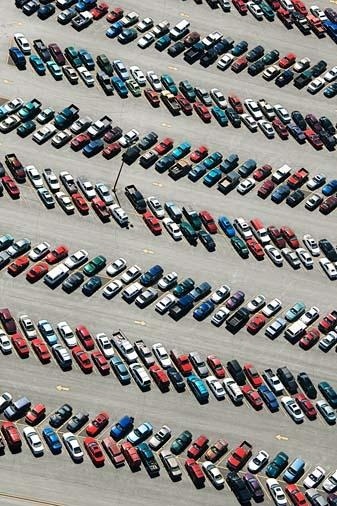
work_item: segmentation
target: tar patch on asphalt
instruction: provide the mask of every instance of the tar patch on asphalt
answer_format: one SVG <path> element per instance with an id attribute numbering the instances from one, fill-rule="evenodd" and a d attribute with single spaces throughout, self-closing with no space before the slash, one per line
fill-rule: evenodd
<path id="1" fill-rule="evenodd" d="M 15 64 L 10 56 L 8 56 L 7 63 L 9 65 L 15 66 Z"/>

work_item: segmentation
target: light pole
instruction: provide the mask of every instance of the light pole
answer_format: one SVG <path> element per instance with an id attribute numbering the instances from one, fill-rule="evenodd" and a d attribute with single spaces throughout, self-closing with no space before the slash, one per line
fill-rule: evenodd
<path id="1" fill-rule="evenodd" d="M 124 158 L 122 158 L 121 164 L 117 175 L 115 181 L 114 180 L 113 192 L 118 202 L 117 191 L 117 185 L 123 168 L 124 162 Z"/>

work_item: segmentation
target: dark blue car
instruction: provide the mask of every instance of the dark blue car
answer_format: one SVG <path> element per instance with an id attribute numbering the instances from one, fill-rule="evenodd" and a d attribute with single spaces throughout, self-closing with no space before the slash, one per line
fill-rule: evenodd
<path id="1" fill-rule="evenodd" d="M 290 83 L 294 78 L 294 73 L 292 70 L 288 69 L 276 78 L 275 83 L 278 87 L 282 87 Z"/>
<path id="2" fill-rule="evenodd" d="M 271 390 L 270 391 L 266 385 L 261 385 L 257 390 L 261 397 L 264 401 L 270 411 L 274 412 L 279 410 L 279 404 L 277 399 L 273 392 Z"/>
<path id="3" fill-rule="evenodd" d="M 104 147 L 104 143 L 102 139 L 98 139 L 96 140 L 90 141 L 83 149 L 82 151 L 85 156 L 89 158 L 95 155 L 101 151 L 102 151 Z"/>
<path id="4" fill-rule="evenodd" d="M 294 138 L 298 143 L 302 144 L 304 143 L 306 139 L 304 134 L 302 130 L 296 125 L 292 123 L 287 125 L 287 128 L 289 132 Z"/>
<path id="5" fill-rule="evenodd" d="M 214 309 L 215 305 L 212 300 L 209 299 L 202 303 L 196 308 L 195 308 L 193 312 L 193 316 L 196 320 L 201 321 L 205 319 Z"/>
<path id="6" fill-rule="evenodd" d="M 115 440 L 119 440 L 132 430 L 134 422 L 134 418 L 127 415 L 126 415 L 120 419 L 115 425 L 113 425 L 110 431 L 110 436 L 114 438 Z"/>
<path id="7" fill-rule="evenodd" d="M 276 203 L 278 204 L 282 202 L 283 200 L 289 196 L 291 191 L 289 187 L 287 185 L 283 185 L 275 189 L 271 195 L 271 200 Z"/>
<path id="8" fill-rule="evenodd" d="M 61 452 L 62 450 L 62 444 L 58 436 L 55 431 L 50 427 L 48 426 L 43 429 L 42 434 L 46 442 L 46 443 L 53 454 L 57 454 Z"/>
<path id="9" fill-rule="evenodd" d="M 26 59 L 24 55 L 21 50 L 16 47 L 11 47 L 9 50 L 9 54 L 15 65 L 20 69 L 25 69 L 26 67 Z"/>
<path id="10" fill-rule="evenodd" d="M 201 163 L 196 165 L 189 171 L 188 176 L 188 177 L 191 181 L 195 182 L 200 179 L 200 178 L 206 174 L 206 169 L 202 162 Z"/>
<path id="11" fill-rule="evenodd" d="M 122 21 L 117 21 L 110 26 L 106 32 L 106 36 L 109 38 L 114 38 L 121 34 L 124 25 L 120 22 Z"/>

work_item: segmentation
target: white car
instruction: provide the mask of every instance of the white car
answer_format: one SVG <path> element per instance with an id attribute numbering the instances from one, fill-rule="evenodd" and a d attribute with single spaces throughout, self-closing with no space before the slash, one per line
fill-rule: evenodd
<path id="1" fill-rule="evenodd" d="M 326 352 L 330 350 L 331 348 L 337 344 L 337 332 L 331 330 L 328 334 L 321 339 L 318 346 L 322 351 Z"/>
<path id="2" fill-rule="evenodd" d="M 155 41 L 155 37 L 153 33 L 152 32 L 148 32 L 142 37 L 138 40 L 137 45 L 142 49 L 144 49 L 148 47 Z"/>
<path id="3" fill-rule="evenodd" d="M 157 359 L 162 367 L 165 369 L 172 366 L 172 362 L 164 346 L 160 343 L 157 343 L 152 346 L 152 350 Z"/>
<path id="4" fill-rule="evenodd" d="M 261 294 L 260 294 L 255 297 L 248 303 L 246 307 L 251 314 L 255 313 L 265 306 L 266 300 L 265 296 Z"/>
<path id="5" fill-rule="evenodd" d="M 322 197 L 320 194 L 316 193 L 314 193 L 305 201 L 305 205 L 304 207 L 310 211 L 312 211 L 316 209 L 322 202 Z"/>
<path id="6" fill-rule="evenodd" d="M 218 68 L 223 71 L 230 67 L 233 62 L 235 58 L 235 56 L 230 53 L 227 53 L 219 59 L 217 63 L 217 68 Z"/>
<path id="7" fill-rule="evenodd" d="M 36 329 L 34 324 L 31 319 L 28 315 L 24 314 L 19 317 L 19 322 L 22 329 L 27 339 L 32 340 L 38 337 Z"/>
<path id="8" fill-rule="evenodd" d="M 64 322 L 59 322 L 57 325 L 57 329 L 61 338 L 62 338 L 68 347 L 71 348 L 77 345 L 77 341 L 75 336 L 74 333 L 69 325 L 66 321 L 62 321 Z"/>
<path id="9" fill-rule="evenodd" d="M 122 209 L 118 204 L 114 204 L 109 206 L 109 209 L 110 213 L 117 223 L 122 227 L 127 227 L 129 223 L 129 219 L 127 214 L 124 209 Z"/>
<path id="10" fill-rule="evenodd" d="M 227 101 L 225 97 L 221 91 L 216 88 L 214 88 L 210 90 L 210 95 L 214 101 L 216 105 L 222 109 L 226 109 L 227 107 Z"/>
<path id="11" fill-rule="evenodd" d="M 281 5 L 282 7 L 290 12 L 293 12 L 294 10 L 294 6 L 291 1 L 292 0 L 280 0 Z"/>
<path id="12" fill-rule="evenodd" d="M 0 397 L 0 412 L 4 411 L 9 405 L 10 403 L 11 405 L 12 399 L 13 399 L 11 394 L 7 392 L 4 392 Z"/>
<path id="13" fill-rule="evenodd" d="M 306 185 L 308 189 L 312 190 L 313 191 L 319 188 L 326 183 L 326 176 L 323 174 L 321 173 L 314 176 L 310 179 L 309 180 Z"/>
<path id="14" fill-rule="evenodd" d="M 51 168 L 47 168 L 43 170 L 43 176 L 51 192 L 55 193 L 61 189 L 59 181 L 56 175 Z"/>
<path id="15" fill-rule="evenodd" d="M 316 488 L 321 482 L 324 479 L 326 472 L 321 466 L 317 466 L 314 470 L 309 473 L 305 479 L 304 478 L 303 485 L 307 488 Z"/>
<path id="16" fill-rule="evenodd" d="M 331 82 L 335 81 L 337 78 L 337 65 L 335 66 L 323 75 L 324 80 L 330 83 Z"/>
<path id="17" fill-rule="evenodd" d="M 255 473 L 259 472 L 268 462 L 269 458 L 269 455 L 266 451 L 262 450 L 254 457 L 249 460 L 247 467 L 250 472 Z"/>
<path id="18" fill-rule="evenodd" d="M 76 120 L 70 127 L 71 132 L 77 135 L 85 131 L 90 127 L 93 122 L 93 121 L 90 117 L 86 116 Z"/>
<path id="19" fill-rule="evenodd" d="M 230 294 L 230 287 L 227 285 L 222 285 L 211 295 L 211 299 L 213 303 L 218 304 L 222 303 L 225 299 L 227 299 Z"/>
<path id="20" fill-rule="evenodd" d="M 41 176 L 38 170 L 32 165 L 25 167 L 25 171 L 34 188 L 36 189 L 44 187 L 43 186 L 43 181 Z"/>
<path id="21" fill-rule="evenodd" d="M 100 333 L 96 335 L 96 342 L 101 351 L 105 357 L 105 358 L 109 359 L 114 356 L 114 350 L 112 345 L 110 341 L 105 333 Z"/>
<path id="22" fill-rule="evenodd" d="M 141 270 L 139 266 L 135 264 L 127 269 L 125 273 L 121 276 L 121 279 L 123 283 L 127 284 L 133 281 L 138 278 L 141 274 Z"/>
<path id="23" fill-rule="evenodd" d="M 137 12 L 133 11 L 132 11 L 128 13 L 121 19 L 121 22 L 125 28 L 129 27 L 138 22 L 139 20 L 139 15 Z"/>
<path id="24" fill-rule="evenodd" d="M 276 104 L 275 106 L 274 104 L 274 110 L 276 114 L 279 118 L 284 124 L 287 124 L 291 122 L 291 118 L 288 111 L 281 105 L 280 104 Z"/>
<path id="25" fill-rule="evenodd" d="M 39 144 L 42 144 L 52 137 L 55 133 L 56 129 L 55 125 L 51 124 L 48 124 L 34 133 L 32 137 L 35 142 Z"/>
<path id="26" fill-rule="evenodd" d="M 233 224 L 236 229 L 239 233 L 245 240 L 252 237 L 253 235 L 252 231 L 250 227 L 246 221 L 241 217 L 237 217 L 233 222 Z"/>
<path id="27" fill-rule="evenodd" d="M 145 86 L 146 84 L 146 79 L 144 74 L 139 67 L 135 66 L 131 66 L 129 70 L 132 76 L 140 86 Z"/>
<path id="28" fill-rule="evenodd" d="M 267 486 L 272 497 L 274 501 L 277 506 L 283 506 L 288 504 L 288 502 L 283 490 L 276 479 L 272 478 L 268 478 L 266 481 Z"/>
<path id="29" fill-rule="evenodd" d="M 145 369 L 142 365 L 137 362 L 129 365 L 129 369 L 131 373 L 131 374 L 141 390 L 146 389 L 150 389 L 151 387 L 151 381 L 149 376 Z"/>
<path id="30" fill-rule="evenodd" d="M 250 0 L 246 4 L 248 9 L 257 20 L 262 20 L 263 18 L 263 12 L 259 6 L 259 5 L 254 2 Z"/>
<path id="31" fill-rule="evenodd" d="M 177 282 L 178 278 L 178 274 L 177 273 L 173 271 L 173 272 L 167 274 L 162 277 L 158 283 L 158 287 L 163 291 L 165 291 L 169 289 L 174 286 Z"/>
<path id="32" fill-rule="evenodd" d="M 259 101 L 258 99 L 258 104 L 263 112 L 268 121 L 272 121 L 275 117 L 275 113 L 273 108 L 270 103 L 266 102 L 266 100 L 264 99 L 260 99 Z"/>
<path id="33" fill-rule="evenodd" d="M 211 321 L 212 324 L 218 327 L 222 325 L 229 315 L 231 311 L 224 306 L 221 306 L 213 315 Z"/>
<path id="34" fill-rule="evenodd" d="M 320 249 L 316 240 L 309 234 L 305 234 L 303 237 L 303 242 L 307 249 L 308 249 L 312 256 L 320 256 Z"/>
<path id="35" fill-rule="evenodd" d="M 167 231 L 175 241 L 183 239 L 182 238 L 182 233 L 178 224 L 174 222 L 171 218 L 164 218 L 162 223 Z"/>
<path id="36" fill-rule="evenodd" d="M 23 428 L 23 434 L 29 447 L 34 455 L 35 456 L 39 456 L 43 455 L 44 451 L 44 446 L 36 430 L 32 427 L 27 426 Z"/>
<path id="37" fill-rule="evenodd" d="M 167 425 L 163 425 L 151 438 L 148 443 L 151 449 L 156 451 L 160 449 L 171 437 L 172 433 L 171 429 Z"/>
<path id="38" fill-rule="evenodd" d="M 135 304 L 141 309 L 146 307 L 158 298 L 158 291 L 151 287 L 149 287 L 138 295 L 135 300 Z"/>
<path id="39" fill-rule="evenodd" d="M 121 257 L 120 257 L 108 265 L 106 271 L 109 276 L 113 277 L 115 276 L 124 270 L 125 270 L 127 263 L 125 259 Z"/>
<path id="40" fill-rule="evenodd" d="M 314 321 L 318 319 L 320 312 L 319 313 L 319 308 L 315 306 L 312 306 L 309 310 L 304 313 L 300 318 L 300 321 L 304 323 L 304 324 L 308 326 L 312 324 Z"/>
<path id="41" fill-rule="evenodd" d="M 175 304 L 177 300 L 175 296 L 173 294 L 169 293 L 164 297 L 157 302 L 155 306 L 155 310 L 160 314 L 164 314 L 167 313 L 170 308 Z"/>
<path id="42" fill-rule="evenodd" d="M 151 70 L 147 72 L 146 76 L 148 81 L 152 87 L 155 91 L 160 92 L 162 91 L 162 85 L 160 80 L 153 70 Z"/>
<path id="43" fill-rule="evenodd" d="M 20 121 L 21 121 L 19 117 L 15 115 L 14 115 L 7 117 L 7 118 L 0 122 L 0 131 L 4 133 L 10 132 L 11 131 L 19 125 Z"/>
<path id="44" fill-rule="evenodd" d="M 119 144 L 124 148 L 128 147 L 135 143 L 139 138 L 139 133 L 136 129 L 132 129 L 129 131 L 121 137 L 118 141 Z"/>
<path id="45" fill-rule="evenodd" d="M 307 91 L 312 94 L 315 94 L 323 88 L 326 84 L 326 83 L 323 78 L 319 77 L 315 79 L 307 86 Z"/>
<path id="46" fill-rule="evenodd" d="M 69 142 L 71 140 L 72 136 L 70 130 L 67 129 L 56 133 L 53 137 L 51 141 L 51 143 L 54 147 L 59 148 L 63 146 Z"/>
<path id="47" fill-rule="evenodd" d="M 77 180 L 78 185 L 84 195 L 88 200 L 92 200 L 93 198 L 97 196 L 93 185 L 86 177 L 80 176 Z"/>
<path id="48" fill-rule="evenodd" d="M 256 132 L 257 130 L 257 123 L 253 117 L 246 113 L 242 113 L 244 114 L 241 114 L 241 119 L 242 121 L 251 132 Z"/>
<path id="49" fill-rule="evenodd" d="M 294 71 L 299 73 L 310 66 L 311 62 L 311 61 L 308 57 L 304 57 L 296 62 L 293 67 L 293 69 Z"/>
<path id="50" fill-rule="evenodd" d="M 293 269 L 297 269 L 301 267 L 301 262 L 298 257 L 295 251 L 294 251 L 289 248 L 286 247 L 281 249 L 281 252 L 283 256 L 291 266 Z"/>
<path id="51" fill-rule="evenodd" d="M 84 455 L 78 440 L 75 435 L 70 432 L 65 432 L 67 433 L 63 433 L 62 437 L 64 444 L 66 447 L 72 459 L 77 462 L 82 461 Z"/>
<path id="52" fill-rule="evenodd" d="M 262 119 L 257 122 L 258 126 L 260 129 L 268 139 L 273 139 L 275 136 L 275 131 L 271 124 L 271 123 L 264 119 Z"/>
<path id="53" fill-rule="evenodd" d="M 140 293 L 142 293 L 143 287 L 139 282 L 134 282 L 124 289 L 122 293 L 122 298 L 129 303 L 133 302 Z"/>
<path id="54" fill-rule="evenodd" d="M 63 192 L 60 191 L 55 193 L 55 198 L 59 204 L 67 214 L 71 214 L 74 213 L 75 209 L 72 200 L 68 195 Z"/>
<path id="55" fill-rule="evenodd" d="M 28 41 L 25 36 L 21 33 L 15 33 L 14 35 L 14 39 L 19 48 L 22 52 L 22 53 L 26 55 L 30 55 L 31 53 L 31 47 Z"/>
<path id="56" fill-rule="evenodd" d="M 280 252 L 275 246 L 271 245 L 266 245 L 265 247 L 265 251 L 266 253 L 275 265 L 279 267 L 283 265 L 283 260 L 282 256 Z"/>
<path id="57" fill-rule="evenodd" d="M 209 461 L 204 461 L 202 464 L 202 468 L 204 472 L 211 482 L 215 488 L 220 489 L 224 487 L 225 480 L 220 471 L 216 465 Z"/>
<path id="58" fill-rule="evenodd" d="M 18 97 L 15 98 L 5 103 L 2 107 L 6 112 L 7 114 L 11 114 L 19 110 L 24 104 L 24 102 L 22 98 Z"/>
<path id="59" fill-rule="evenodd" d="M 243 399 L 243 395 L 241 390 L 238 384 L 231 378 L 226 378 L 223 380 L 223 384 L 225 389 L 232 401 L 235 405 L 240 404 L 242 404 Z"/>
<path id="60" fill-rule="evenodd" d="M 289 415 L 294 421 L 296 423 L 302 423 L 304 420 L 304 414 L 302 410 L 294 399 L 288 396 L 284 396 L 280 398 L 281 402 L 281 403 Z"/>
<path id="61" fill-rule="evenodd" d="M 316 5 L 314 5 L 310 7 L 310 12 L 319 19 L 320 19 L 321 22 L 326 21 L 328 19 L 324 12 Z"/>
<path id="62" fill-rule="evenodd" d="M 36 119 L 36 121 L 42 124 L 43 124 L 49 121 L 50 120 L 50 116 L 51 114 L 54 115 L 55 113 L 54 109 L 53 109 L 49 107 L 40 112 L 37 116 Z"/>
<path id="63" fill-rule="evenodd" d="M 279 67 L 275 65 L 272 65 L 268 67 L 263 71 L 262 75 L 265 80 L 270 81 L 277 77 L 280 73 L 280 69 Z"/>
<path id="64" fill-rule="evenodd" d="M 77 251 L 68 257 L 67 258 L 64 263 L 71 270 L 75 269 L 82 265 L 87 261 L 88 257 L 88 253 L 86 250 L 82 249 Z"/>
<path id="65" fill-rule="evenodd" d="M 248 111 L 253 117 L 256 121 L 263 119 L 263 115 L 261 110 L 257 103 L 253 100 L 249 98 L 245 100 L 244 101 L 245 107 L 246 107 Z"/>
<path id="66" fill-rule="evenodd" d="M 153 27 L 154 23 L 151 17 L 146 17 L 136 25 L 136 29 L 141 32 L 144 32 L 151 29 Z"/>
<path id="67" fill-rule="evenodd" d="M 319 264 L 320 264 L 323 270 L 329 278 L 329 279 L 333 280 L 337 279 L 337 270 L 334 264 L 327 259 L 329 258 L 324 257 L 319 260 Z"/>
<path id="68" fill-rule="evenodd" d="M 215 376 L 212 375 L 205 378 L 206 382 L 210 390 L 213 394 L 217 400 L 221 400 L 225 398 L 225 392 L 224 388 L 221 383 Z"/>
<path id="69" fill-rule="evenodd" d="M 63 65 L 62 67 L 62 71 L 63 73 L 71 84 L 78 84 L 79 78 L 78 74 L 75 70 L 71 65 Z"/>
<path id="70" fill-rule="evenodd" d="M 124 285 L 123 286 L 123 282 L 117 279 L 107 284 L 109 285 L 106 285 L 102 293 L 102 294 L 105 298 L 110 299 L 120 292 L 120 291 Z"/>
<path id="71" fill-rule="evenodd" d="M 8 354 L 12 352 L 12 345 L 10 340 L 5 332 L 1 329 L 0 330 L 0 348 L 3 354 Z"/>
<path id="72" fill-rule="evenodd" d="M 269 318 L 275 315 L 282 307 L 282 303 L 280 299 L 274 298 L 276 299 L 271 300 L 262 310 L 263 315 Z"/>
<path id="73" fill-rule="evenodd" d="M 255 187 L 256 181 L 252 178 L 245 178 L 237 187 L 237 192 L 243 195 L 247 194 L 250 191 Z"/>
<path id="74" fill-rule="evenodd" d="M 50 252 L 50 244 L 47 242 L 44 242 L 40 243 L 36 246 L 29 252 L 28 256 L 31 260 L 35 262 L 42 259 L 43 258 Z"/>
<path id="75" fill-rule="evenodd" d="M 151 196 L 147 198 L 147 203 L 149 207 L 155 216 L 159 219 L 163 219 L 165 215 L 164 209 L 163 208 L 159 201 L 156 197 Z"/>
<path id="76" fill-rule="evenodd" d="M 326 492 L 330 493 L 334 493 L 337 489 L 337 469 L 332 475 L 323 482 L 322 487 Z"/>

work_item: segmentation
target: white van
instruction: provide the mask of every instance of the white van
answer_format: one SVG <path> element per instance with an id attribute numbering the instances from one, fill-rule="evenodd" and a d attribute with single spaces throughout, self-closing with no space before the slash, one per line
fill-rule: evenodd
<path id="1" fill-rule="evenodd" d="M 243 401 L 243 395 L 241 390 L 238 384 L 231 378 L 227 378 L 223 380 L 224 387 L 229 396 L 233 402 L 233 403 L 237 404 L 241 404 Z"/>
<path id="2" fill-rule="evenodd" d="M 117 204 L 113 204 L 109 206 L 108 207 L 110 212 L 112 216 L 122 228 L 128 226 L 129 220 L 128 216 L 124 210 Z"/>
<path id="3" fill-rule="evenodd" d="M 190 22 L 184 19 L 175 25 L 170 31 L 170 36 L 172 40 L 176 41 L 188 34 L 189 30 Z"/>
<path id="4" fill-rule="evenodd" d="M 284 334 L 285 338 L 292 343 L 296 343 L 298 339 L 302 337 L 306 331 L 307 325 L 300 321 L 297 321 L 287 328 Z"/>
<path id="5" fill-rule="evenodd" d="M 143 287 L 139 282 L 135 282 L 126 288 L 122 293 L 122 297 L 125 301 L 130 302 L 131 302 L 136 299 L 136 298 L 142 291 Z"/>
<path id="6" fill-rule="evenodd" d="M 61 264 L 55 267 L 47 273 L 44 277 L 44 283 L 48 285 L 51 289 L 56 287 L 62 282 L 66 279 L 69 273 L 69 268 L 63 263 L 61 263 Z"/>
<path id="7" fill-rule="evenodd" d="M 234 219 L 233 224 L 236 229 L 241 236 L 246 240 L 254 235 L 253 234 L 251 228 L 246 221 L 241 217 L 237 217 L 239 218 Z"/>

